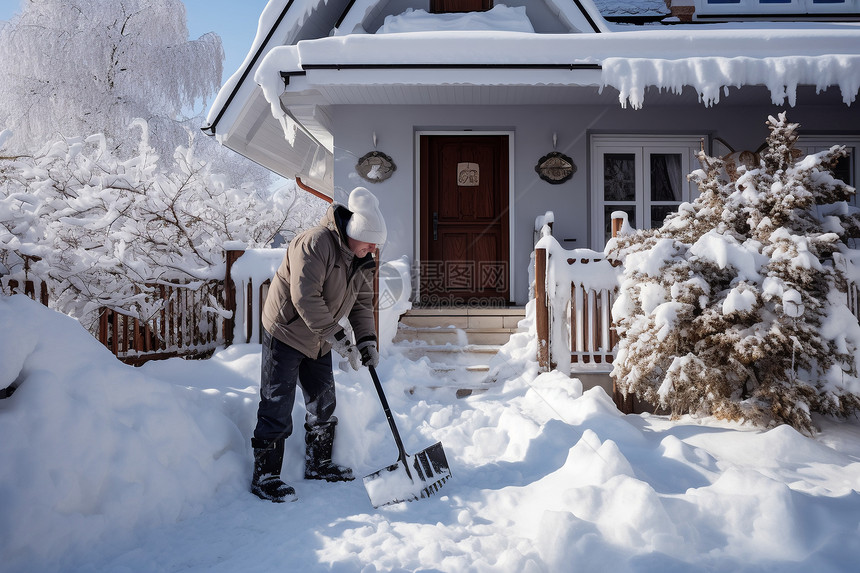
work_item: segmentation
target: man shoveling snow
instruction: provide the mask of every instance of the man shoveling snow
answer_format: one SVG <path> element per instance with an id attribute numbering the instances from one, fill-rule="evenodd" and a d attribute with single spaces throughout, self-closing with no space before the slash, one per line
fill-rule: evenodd
<path id="1" fill-rule="evenodd" d="M 295 489 L 280 479 L 285 440 L 292 432 L 292 412 L 297 384 L 301 385 L 306 405 L 305 428 L 306 432 L 305 479 L 348 481 L 355 479 L 351 469 L 334 463 L 331 459 L 337 419 L 334 415 L 336 403 L 331 350 L 338 352 L 356 370 L 363 364 L 377 366 L 379 359 L 373 312 L 373 276 L 375 265 L 372 253 L 386 240 L 386 226 L 375 196 L 362 186 L 351 191 L 347 207 L 333 203 L 319 224 L 295 237 L 273 279 L 262 313 L 263 331 L 260 400 L 253 437 L 254 467 L 251 491 L 261 499 L 279 502 L 297 500 Z M 348 319 L 356 338 L 355 345 L 339 323 L 344 316 Z"/>

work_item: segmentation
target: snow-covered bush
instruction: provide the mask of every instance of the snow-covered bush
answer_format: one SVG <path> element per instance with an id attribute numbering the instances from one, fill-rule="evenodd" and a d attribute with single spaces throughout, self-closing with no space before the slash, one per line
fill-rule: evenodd
<path id="1" fill-rule="evenodd" d="M 736 181 L 724 180 L 721 160 L 701 155 L 702 168 L 688 176 L 699 186 L 700 196 L 668 218 L 658 230 L 643 230 L 618 238 L 608 248 L 625 262 L 625 274 L 613 314 L 621 340 L 612 375 L 620 390 L 670 410 L 675 415 L 694 413 L 763 424 L 786 423 L 807 432 L 813 432 L 812 412 L 846 416 L 860 408 L 857 352 L 860 341 L 860 327 L 847 307 L 845 275 L 834 263 L 834 254 L 846 251 L 846 240 L 860 231 L 860 217 L 846 203 L 855 190 L 833 177 L 829 168 L 847 152 L 840 146 L 799 159 L 795 146 L 798 124 L 788 123 L 784 114 L 769 118 L 770 135 L 757 168 L 742 170 Z"/>
<path id="2" fill-rule="evenodd" d="M 99 306 L 106 306 L 148 319 L 162 304 L 148 296 L 152 284 L 173 280 L 192 281 L 224 277 L 224 242 L 237 241 L 251 247 L 268 247 L 279 232 L 290 238 L 292 232 L 305 226 L 311 207 L 291 184 L 276 190 L 230 187 L 226 177 L 195 157 L 193 146 L 177 148 L 171 161 L 165 161 L 150 147 L 147 122 L 136 120 L 130 128 L 139 131 L 137 149 L 127 157 L 120 157 L 107 145 L 104 135 L 55 139 L 31 156 L 0 159 L 0 275 L 47 280 L 52 307 L 76 317 L 92 331 Z M 25 257 L 31 262 L 25 277 Z"/>

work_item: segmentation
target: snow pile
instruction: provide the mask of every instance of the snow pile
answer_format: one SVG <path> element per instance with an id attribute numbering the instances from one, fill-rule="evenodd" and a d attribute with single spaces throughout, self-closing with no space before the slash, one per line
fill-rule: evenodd
<path id="1" fill-rule="evenodd" d="M 394 16 L 387 16 L 383 24 L 376 33 L 381 34 L 428 31 L 472 31 L 476 30 L 522 32 L 533 33 L 534 29 L 526 14 L 525 6 L 515 7 L 510 7 L 500 4 L 485 12 L 450 13 L 444 14 L 429 14 L 424 10 L 407 9 L 404 13 Z"/>
<path id="2" fill-rule="evenodd" d="M 0 551 L 3 573 L 111 571 L 308 571 L 560 571 L 605 572 L 607 562 L 620 572 L 672 570 L 826 572 L 851 571 L 860 559 L 860 423 L 819 420 L 823 432 L 812 440 L 785 426 L 765 432 L 705 419 L 671 422 L 660 416 L 622 416 L 599 387 L 583 393 L 581 383 L 558 372 L 537 375 L 532 336 L 517 333 L 493 364 L 497 384 L 484 394 L 458 401 L 452 389 L 431 390 L 439 378 L 425 365 L 390 355 L 378 369 L 409 453 L 441 440 L 454 475 L 433 498 L 373 510 L 359 477 L 392 464 L 398 456 L 367 372 L 336 371 L 340 423 L 334 458 L 353 467 L 359 479 L 346 485 L 301 480 L 302 431 L 288 439 L 284 477 L 298 489 L 298 503 L 265 504 L 247 491 L 251 462 L 249 439 L 256 411 L 260 357 L 259 345 L 236 345 L 205 361 L 167 360 L 135 369 L 120 365 L 74 322 L 20 296 L 0 299 L 0 387 L 17 380 L 18 390 L 0 403 Z M 297 405 L 293 421 L 300 429 L 304 411 Z"/>
<path id="3" fill-rule="evenodd" d="M 0 403 L 0 477 L 2 528 L 0 547 L 5 566 L 15 570 L 31 561 L 33 570 L 41 570 L 40 562 L 58 564 L 68 557 L 86 555 L 87 547 L 110 535 L 128 543 L 131 530 L 158 526 L 199 515 L 215 494 L 233 496 L 245 491 L 243 437 L 236 425 L 202 394 L 146 376 L 141 371 L 120 363 L 75 320 L 48 310 L 20 295 L 0 299 L 0 388 L 18 386 L 13 395 Z"/>

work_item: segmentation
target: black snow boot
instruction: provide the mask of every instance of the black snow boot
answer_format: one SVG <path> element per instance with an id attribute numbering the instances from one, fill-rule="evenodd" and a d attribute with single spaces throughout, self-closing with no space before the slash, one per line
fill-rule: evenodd
<path id="1" fill-rule="evenodd" d="M 288 501 L 296 501 L 297 497 L 294 488 L 284 483 L 280 478 L 280 474 L 284 453 L 284 440 L 262 440 L 252 437 L 252 445 L 254 457 L 254 469 L 250 491 L 262 499 L 278 503 Z"/>
<path id="2" fill-rule="evenodd" d="M 354 477 L 351 468 L 338 465 L 332 462 L 332 455 L 336 421 L 312 427 L 305 425 L 306 435 L 305 479 L 324 480 L 331 482 L 342 481 L 352 481 Z"/>

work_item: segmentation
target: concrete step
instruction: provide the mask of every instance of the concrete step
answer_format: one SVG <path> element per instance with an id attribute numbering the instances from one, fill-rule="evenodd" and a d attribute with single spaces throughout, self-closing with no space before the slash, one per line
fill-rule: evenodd
<path id="1" fill-rule="evenodd" d="M 502 345 L 477 345 L 469 344 L 460 346 L 447 344 L 443 345 L 435 345 L 419 342 L 412 342 L 395 344 L 395 350 L 401 354 L 412 360 L 418 360 L 426 357 L 431 363 L 436 364 L 452 366 L 470 367 L 487 366 L 491 358 L 496 355 Z"/>
<path id="2" fill-rule="evenodd" d="M 500 328 L 471 328 L 467 329 L 454 327 L 429 327 L 419 328 L 400 325 L 393 342 L 400 342 L 405 341 L 409 342 L 420 341 L 432 345 L 456 345 L 460 346 L 471 345 L 502 345 L 508 342 L 511 336 L 516 330 Z"/>
<path id="3" fill-rule="evenodd" d="M 418 328 L 449 327 L 464 329 L 507 329 L 515 331 L 519 323 L 525 316 L 525 311 L 523 307 L 512 307 L 508 308 L 489 309 L 477 308 L 455 309 L 412 309 L 406 312 L 400 319 L 400 325 Z"/>
<path id="4" fill-rule="evenodd" d="M 430 387 L 437 390 L 449 390 L 455 392 L 457 397 L 461 398 L 486 391 L 492 385 L 488 382 L 489 360 L 497 353 L 500 345 L 468 345 L 464 346 L 444 345 L 429 345 L 418 342 L 416 343 L 403 343 L 394 346 L 393 350 L 413 360 L 427 359 L 436 376 L 437 383 Z"/>
<path id="5" fill-rule="evenodd" d="M 518 324 L 526 315 L 523 307 L 492 309 L 475 308 L 457 309 L 412 309 L 401 317 L 394 342 L 410 341 L 421 341 L 431 345 L 504 345 L 509 339 L 511 334 L 517 331 Z"/>
<path id="6" fill-rule="evenodd" d="M 525 316 L 525 308 L 412 309 L 402 316 L 394 340 L 394 349 L 413 360 L 426 358 L 439 377 L 438 389 L 452 389 L 459 398 L 486 391 L 490 384 L 488 377 L 490 361 L 518 329 L 518 324 Z"/>

